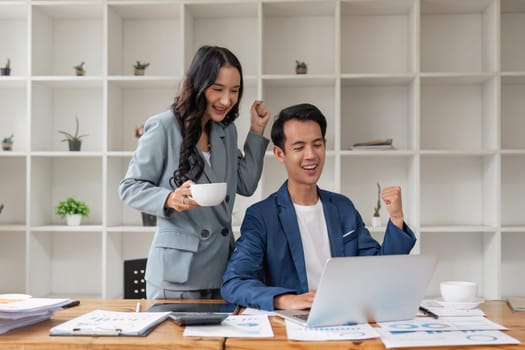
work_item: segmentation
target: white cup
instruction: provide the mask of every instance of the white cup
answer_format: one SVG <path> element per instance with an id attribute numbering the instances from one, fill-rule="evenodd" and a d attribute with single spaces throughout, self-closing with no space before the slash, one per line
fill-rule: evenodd
<path id="1" fill-rule="evenodd" d="M 475 282 L 461 281 L 446 281 L 440 283 L 440 289 L 441 295 L 444 301 L 451 302 L 474 302 L 477 298 L 477 285 Z"/>
<path id="2" fill-rule="evenodd" d="M 227 183 L 221 183 L 192 184 L 190 187 L 191 193 L 191 197 L 201 206 L 214 206 L 220 204 L 224 199 L 226 195 L 227 191 Z"/>

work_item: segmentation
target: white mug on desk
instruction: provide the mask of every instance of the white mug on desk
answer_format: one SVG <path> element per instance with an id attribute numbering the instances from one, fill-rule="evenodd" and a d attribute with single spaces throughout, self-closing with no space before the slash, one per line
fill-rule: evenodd
<path id="1" fill-rule="evenodd" d="M 449 302 L 455 302 L 459 303 L 464 302 L 474 302 L 477 298 L 477 285 L 475 282 L 461 281 L 446 281 L 440 283 L 440 290 L 443 300 Z"/>

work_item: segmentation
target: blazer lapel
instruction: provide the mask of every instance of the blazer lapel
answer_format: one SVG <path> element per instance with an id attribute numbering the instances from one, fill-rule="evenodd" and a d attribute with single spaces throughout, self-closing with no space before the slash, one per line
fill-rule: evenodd
<path id="1" fill-rule="evenodd" d="M 295 210 L 291 201 L 287 188 L 287 182 L 285 182 L 278 191 L 277 202 L 279 210 L 279 217 L 282 230 L 285 234 L 298 276 L 301 285 L 301 289 L 308 292 L 308 284 L 302 242 L 296 215 Z"/>
<path id="2" fill-rule="evenodd" d="M 211 155 L 211 162 L 212 166 L 210 169 L 209 165 L 204 171 L 210 173 L 210 177 L 215 177 L 216 181 L 213 182 L 225 182 L 226 176 L 226 170 L 228 162 L 228 155 L 226 151 L 225 134 L 224 130 L 221 124 L 213 123 L 212 124 L 210 135 Z"/>
<path id="3" fill-rule="evenodd" d="M 325 217 L 332 255 L 332 257 L 344 256 L 343 241 L 342 234 L 340 228 L 340 223 L 339 216 L 337 208 L 333 203 L 330 196 L 325 192 L 318 190 L 319 195 L 321 199 L 323 205 L 323 209 Z"/>

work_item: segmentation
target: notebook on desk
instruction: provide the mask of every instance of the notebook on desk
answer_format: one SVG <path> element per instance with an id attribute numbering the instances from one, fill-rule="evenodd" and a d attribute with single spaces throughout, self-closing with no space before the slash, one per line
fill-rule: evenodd
<path id="1" fill-rule="evenodd" d="M 277 310 L 276 313 L 284 318 L 302 325 L 312 327 L 341 325 L 367 322 L 371 320 L 378 322 L 410 319 L 415 317 L 438 260 L 437 256 L 429 255 L 387 255 L 381 256 L 339 257 L 329 259 L 326 263 L 312 306 L 310 310 Z"/>

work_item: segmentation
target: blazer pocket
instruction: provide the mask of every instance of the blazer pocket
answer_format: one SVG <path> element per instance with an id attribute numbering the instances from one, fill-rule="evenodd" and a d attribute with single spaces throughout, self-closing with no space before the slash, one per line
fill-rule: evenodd
<path id="1" fill-rule="evenodd" d="M 357 231 L 354 229 L 353 229 L 343 234 L 343 243 L 346 243 L 355 239 L 356 239 L 357 235 Z"/>
<path id="2" fill-rule="evenodd" d="M 161 267 L 161 276 L 163 280 L 172 283 L 185 283 L 188 279 L 192 261 L 195 252 L 197 252 L 199 244 L 199 238 L 193 235 L 172 231 L 165 231 L 163 232 L 159 232 L 155 245 L 160 255 Z"/>

